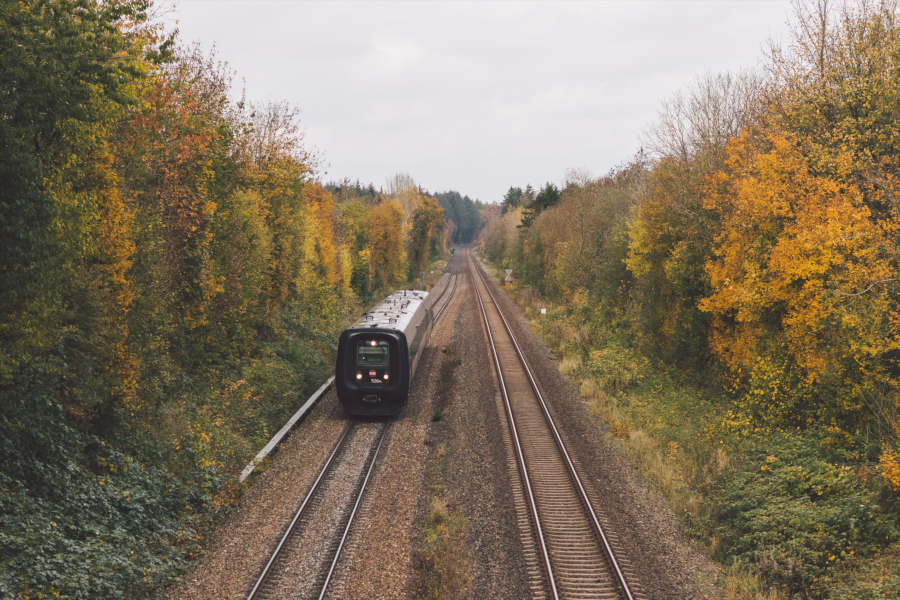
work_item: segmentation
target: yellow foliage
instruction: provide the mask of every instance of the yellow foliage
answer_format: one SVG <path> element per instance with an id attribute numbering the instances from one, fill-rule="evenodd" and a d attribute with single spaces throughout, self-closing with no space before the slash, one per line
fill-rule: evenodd
<path id="1" fill-rule="evenodd" d="M 880 457 L 880 462 L 882 469 L 882 475 L 890 487 L 896 491 L 900 491 L 900 453 L 890 448 L 885 446 Z"/>
<path id="2" fill-rule="evenodd" d="M 391 200 L 380 203 L 369 212 L 369 225 L 370 241 L 368 251 L 368 256 L 371 274 L 371 279 L 376 288 L 393 285 L 405 281 L 407 269 L 406 256 L 403 240 L 402 226 L 404 218 L 403 209 L 397 201 Z"/>
<path id="3" fill-rule="evenodd" d="M 882 355 L 898 348 L 891 316 L 893 308 L 887 291 L 874 283 L 891 278 L 896 269 L 891 256 L 882 250 L 891 243 L 886 227 L 874 220 L 856 185 L 816 173 L 791 136 L 773 133 L 755 144 L 747 134 L 729 144 L 727 171 L 711 177 L 706 208 L 720 211 L 723 220 L 716 240 L 718 258 L 706 264 L 713 292 L 700 301 L 700 308 L 713 316 L 712 349 L 739 378 L 764 366 L 772 356 L 783 355 L 788 361 L 779 365 L 800 378 L 799 386 L 821 383 L 827 378 L 844 389 L 834 408 L 840 412 L 859 411 L 861 390 L 879 377 Z M 787 399 L 792 393 L 777 389 L 770 398 Z"/>

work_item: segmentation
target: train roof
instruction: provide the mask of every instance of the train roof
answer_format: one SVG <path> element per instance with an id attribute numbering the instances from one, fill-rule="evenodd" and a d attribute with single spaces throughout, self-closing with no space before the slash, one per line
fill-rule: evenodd
<path id="1" fill-rule="evenodd" d="M 429 300 L 428 292 L 417 290 L 401 290 L 394 293 L 370 310 L 363 314 L 361 319 L 353 326 L 354 328 L 375 327 L 400 330 L 405 332 L 411 321 L 421 306 L 426 304 Z"/>

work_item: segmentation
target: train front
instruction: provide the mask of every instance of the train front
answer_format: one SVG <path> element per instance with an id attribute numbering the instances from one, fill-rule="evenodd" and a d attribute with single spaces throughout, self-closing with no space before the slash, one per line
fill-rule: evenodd
<path id="1" fill-rule="evenodd" d="M 343 331 L 338 346 L 336 382 L 338 397 L 345 411 L 351 415 L 395 415 L 401 411 L 408 397 L 410 371 L 407 340 L 403 332 L 393 329 L 373 327 L 356 327 Z"/>

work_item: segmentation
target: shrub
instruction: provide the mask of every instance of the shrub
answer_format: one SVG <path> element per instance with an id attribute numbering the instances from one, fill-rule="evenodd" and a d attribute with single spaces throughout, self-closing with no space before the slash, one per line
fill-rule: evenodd
<path id="1" fill-rule="evenodd" d="M 826 589 L 834 568 L 843 562 L 876 554 L 886 545 L 897 540 L 898 530 L 896 515 L 884 512 L 879 508 L 877 493 L 852 465 L 828 453 L 822 444 L 826 434 L 815 431 L 804 434 L 786 433 L 774 435 L 766 441 L 765 446 L 752 452 L 741 467 L 724 475 L 708 502 L 717 520 L 723 558 L 753 563 L 768 581 L 783 585 L 792 593 L 818 596 Z"/>
<path id="2" fill-rule="evenodd" d="M 600 384 L 603 389 L 613 391 L 621 391 L 639 385 L 648 366 L 647 360 L 629 349 L 613 347 L 591 351 L 589 356 L 588 369 Z"/>
<path id="3" fill-rule="evenodd" d="M 209 497 L 164 471 L 146 466 L 114 450 L 98 438 L 76 431 L 56 401 L 42 396 L 19 400 L 6 396 L 6 406 L 0 417 L 0 461 L 5 467 L 0 476 L 0 597 L 58 597 L 122 598 L 127 593 L 138 594 L 169 580 L 183 569 L 185 557 L 197 553 L 200 520 L 209 508 Z M 202 473 L 188 473 L 197 480 Z"/>

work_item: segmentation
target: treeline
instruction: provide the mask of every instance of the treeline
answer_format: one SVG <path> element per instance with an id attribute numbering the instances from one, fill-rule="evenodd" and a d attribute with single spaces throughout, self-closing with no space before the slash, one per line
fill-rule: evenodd
<path id="1" fill-rule="evenodd" d="M 344 321 L 385 289 L 402 284 L 427 265 L 430 254 L 444 252 L 444 211 L 406 176 L 382 194 L 345 183 L 333 193 L 316 182 L 317 157 L 305 149 L 296 109 L 281 101 L 261 104 L 230 100 L 231 70 L 196 47 L 179 47 L 154 16 L 149 1 L 32 0 L 0 5 L 0 382 L 0 597 L 133 597 L 169 581 L 197 551 L 205 525 L 238 495 L 234 475 L 332 369 L 332 352 Z"/>
<path id="2" fill-rule="evenodd" d="M 451 230 L 450 240 L 455 244 L 467 244 L 472 242 L 476 234 L 481 227 L 480 210 L 486 208 L 485 204 L 462 195 L 458 192 L 451 190 L 433 195 L 438 201 L 445 212 L 446 217 Z"/>
<path id="3" fill-rule="evenodd" d="M 848 460 L 839 468 L 858 469 L 861 485 L 882 494 L 878 528 L 895 521 L 896 490 L 900 490 L 898 443 L 900 432 L 900 255 L 897 250 L 900 231 L 900 23 L 894 1 L 865 1 L 836 5 L 826 2 L 797 3 L 790 41 L 786 46 L 772 45 L 760 68 L 733 73 L 706 73 L 662 105 L 658 121 L 644 133 L 640 154 L 602 178 L 571 170 L 559 191 L 550 183 L 540 190 L 513 188 L 490 214 L 480 240 L 487 255 L 513 270 L 518 282 L 567 307 L 599 340 L 611 335 L 712 390 L 721 390 L 722 430 L 756 441 L 787 433 L 820 444 Z M 797 558 L 793 572 L 762 542 L 771 531 L 734 542 L 731 555 L 763 561 L 770 575 L 796 592 L 808 593 L 816 576 L 798 573 L 804 559 Z M 812 549 L 809 560 L 823 568 L 852 549 L 838 542 L 837 550 Z M 850 520 L 833 527 L 844 532 L 844 541 L 865 535 Z M 812 496 L 807 524 L 818 518 Z M 802 535 L 795 532 L 794 549 L 803 546 Z M 800 516 L 788 528 L 803 525 Z"/>

